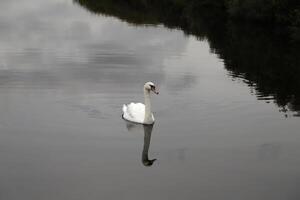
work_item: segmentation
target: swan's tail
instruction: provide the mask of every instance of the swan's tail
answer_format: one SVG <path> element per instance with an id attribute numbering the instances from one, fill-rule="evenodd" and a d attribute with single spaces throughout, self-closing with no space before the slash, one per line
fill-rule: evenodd
<path id="1" fill-rule="evenodd" d="M 127 110 L 127 105 L 125 104 L 123 104 L 123 109 L 122 107 L 123 112 L 123 116 L 125 112 L 126 114 Z"/>

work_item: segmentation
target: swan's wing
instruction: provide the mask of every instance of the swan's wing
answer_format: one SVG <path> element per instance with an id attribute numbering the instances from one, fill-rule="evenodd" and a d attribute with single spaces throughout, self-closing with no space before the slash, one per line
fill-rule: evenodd
<path id="1" fill-rule="evenodd" d="M 127 120 L 139 123 L 143 123 L 145 115 L 145 105 L 141 103 L 132 103 L 125 105 L 124 103 L 123 108 L 123 117 Z"/>

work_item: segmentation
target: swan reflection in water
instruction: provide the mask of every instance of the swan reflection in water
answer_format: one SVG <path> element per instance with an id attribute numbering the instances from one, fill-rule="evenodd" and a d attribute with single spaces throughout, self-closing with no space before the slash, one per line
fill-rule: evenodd
<path id="1" fill-rule="evenodd" d="M 143 165 L 148 167 L 153 165 L 153 163 L 158 159 L 149 159 L 148 154 L 149 149 L 150 145 L 151 136 L 154 124 L 148 125 L 143 125 L 134 123 L 127 121 L 126 120 L 126 124 L 128 131 L 132 132 L 136 129 L 140 130 L 141 127 L 143 127 L 144 133 L 144 142 L 142 154 L 142 161 Z"/>

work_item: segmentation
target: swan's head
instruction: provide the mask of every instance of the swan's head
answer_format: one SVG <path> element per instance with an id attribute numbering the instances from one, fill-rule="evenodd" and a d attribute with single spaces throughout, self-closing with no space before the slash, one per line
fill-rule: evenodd
<path id="1" fill-rule="evenodd" d="M 145 90 L 150 92 L 151 91 L 155 93 L 155 94 L 159 94 L 158 90 L 156 88 L 155 84 L 152 82 L 147 82 L 146 84 L 145 82 L 144 88 Z"/>

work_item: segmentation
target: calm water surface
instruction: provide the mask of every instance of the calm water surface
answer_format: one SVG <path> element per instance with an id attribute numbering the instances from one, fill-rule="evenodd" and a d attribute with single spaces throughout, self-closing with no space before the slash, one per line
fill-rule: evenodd
<path id="1" fill-rule="evenodd" d="M 259 96 L 244 77 L 236 76 L 224 66 L 224 60 L 212 51 L 207 40 L 199 40 L 194 36 L 187 36 L 181 30 L 168 29 L 163 26 L 135 26 L 111 17 L 93 14 L 70 0 L 37 0 L 21 1 L 1 0 L 0 6 L 0 199 L 6 200 L 29 199 L 61 200 L 104 199 L 229 199 L 269 200 L 299 199 L 300 169 L 300 124 L 296 109 L 283 112 L 274 96 Z M 154 81 L 158 86 L 161 94 L 153 97 L 153 111 L 157 121 L 152 128 L 127 123 L 121 119 L 121 104 L 133 101 L 143 101 L 142 85 L 147 81 Z"/>

